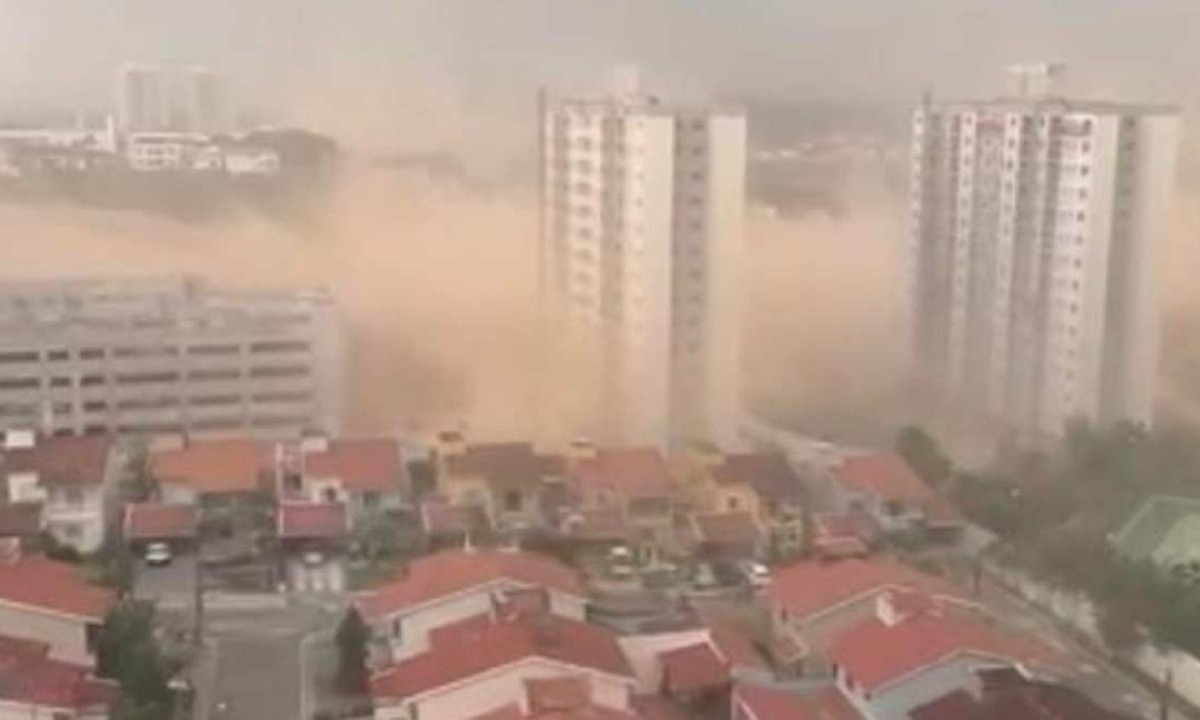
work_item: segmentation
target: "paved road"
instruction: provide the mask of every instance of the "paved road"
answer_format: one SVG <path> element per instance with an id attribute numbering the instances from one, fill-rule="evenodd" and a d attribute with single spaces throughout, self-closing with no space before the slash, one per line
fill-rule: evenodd
<path id="1" fill-rule="evenodd" d="M 320 607 L 295 604 L 281 610 L 211 612 L 207 617 L 206 637 L 210 651 L 209 665 L 198 696 L 198 720 L 304 720 L 312 714 L 307 653 L 311 649 L 305 639 L 314 633 L 329 628 L 336 620 L 336 616 Z"/>

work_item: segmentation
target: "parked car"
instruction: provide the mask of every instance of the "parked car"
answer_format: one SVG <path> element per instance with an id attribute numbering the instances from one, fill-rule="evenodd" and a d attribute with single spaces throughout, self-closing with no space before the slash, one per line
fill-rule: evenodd
<path id="1" fill-rule="evenodd" d="M 149 566 L 162 566 L 169 565 L 173 559 L 173 555 L 170 547 L 167 543 L 159 542 L 155 542 L 147 545 L 143 556 L 145 564 Z"/>
<path id="2" fill-rule="evenodd" d="M 762 563 L 751 561 L 741 564 L 741 569 L 746 581 L 752 588 L 759 589 L 766 588 L 771 583 L 771 576 L 769 568 Z"/>
<path id="3" fill-rule="evenodd" d="M 609 576 L 615 579 L 630 579 L 636 574 L 633 553 L 628 547 L 621 545 L 610 549 L 606 558 L 606 569 Z"/>
<path id="4" fill-rule="evenodd" d="M 708 563 L 701 563 L 695 567 L 691 578 L 693 587 L 698 590 L 710 590 L 719 586 L 718 577 L 712 565 Z"/>

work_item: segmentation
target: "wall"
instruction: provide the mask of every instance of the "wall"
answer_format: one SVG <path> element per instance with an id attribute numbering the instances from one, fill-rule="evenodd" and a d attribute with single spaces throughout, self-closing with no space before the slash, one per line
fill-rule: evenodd
<path id="1" fill-rule="evenodd" d="M 661 687 L 662 669 L 657 657 L 660 653 L 702 642 L 710 642 L 709 632 L 706 628 L 644 635 L 627 636 L 619 638 L 619 643 L 638 681 L 638 690 L 643 693 L 657 693 Z"/>
<path id="2" fill-rule="evenodd" d="M 86 622 L 32 611 L 0 603 L 0 626 L 5 634 L 18 638 L 34 640 L 50 644 L 50 657 L 78 664 L 90 666 L 94 664 L 94 658 L 88 653 L 86 634 Z"/>
<path id="3" fill-rule="evenodd" d="M 908 713 L 914 708 L 943 696 L 957 689 L 970 687 L 975 679 L 974 671 L 983 667 L 995 666 L 993 662 L 978 657 L 960 657 L 943 663 L 907 678 L 895 685 L 875 694 L 867 701 L 860 695 L 852 693 L 846 695 L 855 706 L 869 714 L 875 720 L 908 720 Z"/>
<path id="4" fill-rule="evenodd" d="M 871 593 L 828 612 L 809 620 L 790 618 L 786 621 L 781 617 L 781 610 L 778 606 L 772 611 L 776 635 L 782 631 L 789 632 L 793 638 L 801 640 L 808 649 L 808 655 L 805 659 L 803 673 L 807 676 L 823 676 L 829 674 L 829 666 L 823 651 L 829 640 L 836 634 L 853 624 L 875 617 L 877 593 Z"/>
<path id="5" fill-rule="evenodd" d="M 429 648 L 429 631 L 451 623 L 492 612 L 492 601 L 489 587 L 483 586 L 461 595 L 448 598 L 436 604 L 402 615 L 402 636 L 398 642 L 392 641 L 392 651 L 394 659 L 406 658 Z M 376 632 L 382 637 L 391 637 L 393 615 L 386 620 L 376 624 Z"/>
<path id="6" fill-rule="evenodd" d="M 43 515 L 48 529 L 59 542 L 69 545 L 83 553 L 91 553 L 99 550 L 103 542 L 105 530 L 107 489 L 99 485 L 74 488 L 80 492 L 80 500 L 76 503 L 68 502 L 66 498 L 67 487 L 55 487 L 49 494 L 49 500 L 43 507 Z M 75 534 L 68 530 L 69 526 L 75 528 Z"/>

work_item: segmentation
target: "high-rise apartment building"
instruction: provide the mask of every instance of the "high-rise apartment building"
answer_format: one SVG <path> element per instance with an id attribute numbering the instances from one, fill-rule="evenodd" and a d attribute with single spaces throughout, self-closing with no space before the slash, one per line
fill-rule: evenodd
<path id="1" fill-rule="evenodd" d="M 594 98 L 544 97 L 542 105 L 542 290 L 545 298 L 577 342 L 595 352 L 602 377 L 602 410 L 593 431 L 608 441 L 659 443 L 698 439 L 723 444 L 735 443 L 740 406 L 739 370 L 742 252 L 745 181 L 746 123 L 742 112 L 708 108 L 688 109 L 668 106 L 639 91 L 631 75 L 608 95 Z"/>
<path id="2" fill-rule="evenodd" d="M 340 428 L 343 389 L 341 328 L 333 299 L 323 291 L 269 294 L 217 292 L 188 277 L 127 280 L 12 281 L 0 282 L 0 428 L 34 428 L 49 434 L 242 435 L 289 438 L 311 430 L 336 435 Z"/>
<path id="3" fill-rule="evenodd" d="M 1178 114 L 1170 108 L 1069 100 L 1054 96 L 1048 80 L 1057 67 L 1023 71 L 1021 88 L 1038 87 L 1038 93 L 994 101 L 925 103 L 913 116 L 912 175 L 911 316 L 916 367 L 923 385 L 967 410 L 999 423 L 1027 443 L 1060 435 L 1069 419 L 1080 417 L 1103 423 L 1124 420 L 1151 422 L 1159 341 L 1155 256 L 1166 232 L 1179 128 Z"/>
<path id="4" fill-rule="evenodd" d="M 223 90 L 219 79 L 213 72 L 201 66 L 155 66 L 128 64 L 121 68 L 117 77 L 115 102 L 118 124 L 121 130 L 127 132 L 161 132 L 216 133 L 227 129 L 226 109 Z"/>

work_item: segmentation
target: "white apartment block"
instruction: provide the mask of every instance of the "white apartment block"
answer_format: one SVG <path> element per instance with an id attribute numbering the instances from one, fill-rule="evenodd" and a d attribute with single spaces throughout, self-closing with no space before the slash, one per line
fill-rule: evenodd
<path id="1" fill-rule="evenodd" d="M 326 292 L 239 294 L 213 291 L 191 277 L 126 280 L 8 281 L 0 283 L 0 428 L 36 428 L 49 435 L 113 433 L 155 435 L 294 437 L 313 430 L 335 435 L 339 432 L 343 389 L 341 328 L 335 304 Z"/>
<path id="2" fill-rule="evenodd" d="M 1069 420 L 1078 416 L 1102 423 L 1124 420 L 1151 423 L 1160 337 L 1154 259 L 1166 232 L 1180 122 L 1174 109 L 1103 102 L 1072 101 L 1046 95 L 998 101 L 926 103 L 914 114 L 912 130 L 912 240 L 910 259 L 910 308 L 916 367 L 925 387 L 1005 427 L 1025 442 L 1058 437 Z"/>
<path id="3" fill-rule="evenodd" d="M 119 127 L 124 132 L 147 131 L 168 131 L 202 133 L 217 133 L 229 128 L 224 89 L 217 75 L 203 66 L 181 66 L 125 64 L 117 74 L 115 90 L 115 106 Z"/>
<path id="4" fill-rule="evenodd" d="M 544 297 L 581 345 L 596 354 L 602 377 L 603 410 L 593 430 L 606 441 L 662 444 L 671 440 L 702 439 L 725 445 L 734 443 L 740 406 L 739 370 L 742 252 L 746 139 L 745 115 L 736 111 L 672 108 L 631 89 L 595 99 L 544 98 L 542 105 L 542 289 Z"/>

